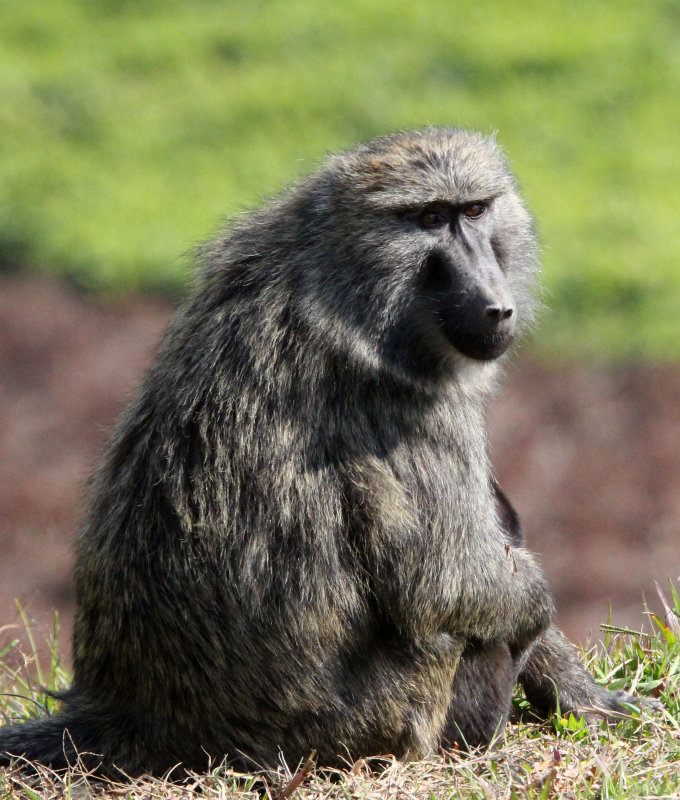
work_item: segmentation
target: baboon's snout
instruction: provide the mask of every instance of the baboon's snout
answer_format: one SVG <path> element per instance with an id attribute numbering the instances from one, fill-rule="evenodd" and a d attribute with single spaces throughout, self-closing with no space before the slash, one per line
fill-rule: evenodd
<path id="1" fill-rule="evenodd" d="M 505 346 L 509 344 L 514 334 L 516 326 L 516 312 L 514 299 L 505 285 L 500 291 L 487 293 L 482 302 L 486 304 L 481 314 L 483 318 L 480 322 L 480 326 L 486 328 L 487 334 L 507 342 Z"/>
<path id="2" fill-rule="evenodd" d="M 487 243 L 467 242 L 465 248 L 457 246 L 455 252 L 435 251 L 428 256 L 423 275 L 423 290 L 431 297 L 442 330 L 451 344 L 464 355 L 477 360 L 492 360 L 502 355 L 512 342 L 516 330 L 517 312 L 514 297 L 504 274 Z"/>
<path id="3" fill-rule="evenodd" d="M 452 345 L 464 355 L 477 360 L 492 360 L 502 355 L 512 342 L 516 327 L 516 311 L 514 301 L 507 287 L 485 287 L 460 293 L 458 297 L 459 302 L 453 304 L 445 329 L 447 335 Z"/>

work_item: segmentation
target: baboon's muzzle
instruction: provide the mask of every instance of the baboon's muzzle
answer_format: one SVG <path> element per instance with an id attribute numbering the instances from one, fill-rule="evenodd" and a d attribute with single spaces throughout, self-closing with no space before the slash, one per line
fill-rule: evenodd
<path id="1" fill-rule="evenodd" d="M 427 261 L 428 284 L 426 291 L 431 292 L 439 327 L 452 345 L 464 355 L 477 360 L 492 360 L 503 354 L 514 338 L 517 314 L 514 299 L 501 269 L 491 252 L 481 248 L 471 247 L 463 254 L 433 253 Z"/>
<path id="2" fill-rule="evenodd" d="M 458 295 L 459 303 L 454 303 L 453 309 L 447 313 L 442 321 L 442 327 L 451 344 L 464 355 L 477 360 L 492 360 L 503 354 L 513 340 L 516 324 L 516 314 L 512 297 L 509 292 L 501 291 L 496 287 L 479 287 L 477 291 Z"/>

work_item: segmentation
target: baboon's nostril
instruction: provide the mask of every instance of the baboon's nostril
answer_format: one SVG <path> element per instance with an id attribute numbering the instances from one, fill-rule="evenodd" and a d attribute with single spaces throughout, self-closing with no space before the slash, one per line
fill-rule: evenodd
<path id="1" fill-rule="evenodd" d="M 514 310 L 512 307 L 507 307 L 500 305 L 491 305 L 486 308 L 486 317 L 497 322 L 508 319 L 513 316 Z"/>

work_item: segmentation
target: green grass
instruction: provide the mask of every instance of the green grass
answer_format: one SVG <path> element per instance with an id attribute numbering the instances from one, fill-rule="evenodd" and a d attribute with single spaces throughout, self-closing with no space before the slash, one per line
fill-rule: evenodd
<path id="1" fill-rule="evenodd" d="M 335 774 L 303 769 L 296 779 L 295 764 L 276 773 L 240 774 L 219 766 L 210 774 L 193 776 L 189 786 L 208 800 L 277 798 L 283 800 L 291 795 L 302 800 L 348 800 L 352 798 L 420 798 L 426 800 L 503 798 L 509 800 L 585 800 L 618 800 L 653 797 L 674 798 L 680 797 L 680 599 L 671 585 L 670 597 L 661 599 L 666 606 L 665 620 L 652 616 L 655 633 L 625 632 L 607 625 L 604 646 L 580 653 L 597 680 L 613 690 L 624 688 L 639 695 L 656 695 L 664 704 L 663 712 L 637 711 L 614 727 L 596 721 L 586 724 L 581 718 L 555 716 L 546 723 L 536 724 L 524 715 L 524 721 L 508 725 L 499 748 L 489 753 L 472 755 L 442 754 L 426 760 L 405 764 L 388 757 L 368 766 L 363 760 Z M 19 798 L 86 797 L 93 791 L 103 798 L 165 798 L 194 796 L 181 787 L 164 781 L 143 779 L 125 784 L 105 784 L 75 769 L 61 776 L 40 768 L 38 779 L 17 770 L 0 770 L 0 800 Z M 51 708 L 55 701 L 34 686 L 41 682 L 53 691 L 66 687 L 68 680 L 54 647 L 49 665 L 40 670 L 35 653 L 24 660 L 33 668 L 3 666 L 0 653 L 0 717 L 33 717 L 41 707 Z M 3 656 L 21 664 L 13 649 Z M 32 670 L 35 680 L 25 678 Z M 519 696 L 518 707 L 525 705 Z"/>
<path id="2" fill-rule="evenodd" d="M 641 356 L 669 359 L 680 357 L 680 338 L 675 318 L 680 302 L 680 135 L 680 6 L 671 0 L 608 3 L 481 0 L 475 2 L 380 0 L 327 3 L 317 0 L 200 0 L 190 3 L 167 0 L 2 0 L 0 16 L 0 266 L 36 268 L 65 276 L 101 292 L 182 288 L 187 274 L 186 252 L 217 230 L 223 218 L 251 205 L 312 168 L 324 153 L 392 129 L 433 124 L 451 124 L 498 132 L 538 219 L 544 253 L 547 300 L 553 311 L 540 328 L 537 345 L 547 356 Z"/>

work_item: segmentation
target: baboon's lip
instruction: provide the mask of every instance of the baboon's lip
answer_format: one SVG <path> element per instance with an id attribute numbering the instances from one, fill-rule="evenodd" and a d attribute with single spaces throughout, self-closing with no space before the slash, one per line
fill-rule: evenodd
<path id="1" fill-rule="evenodd" d="M 453 346 L 457 350 L 463 355 L 474 360 L 481 361 L 492 361 L 500 357 L 508 350 L 514 339 L 514 334 L 501 337 L 494 337 L 491 339 L 471 340 L 464 342 L 452 342 Z"/>

